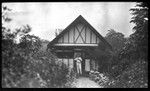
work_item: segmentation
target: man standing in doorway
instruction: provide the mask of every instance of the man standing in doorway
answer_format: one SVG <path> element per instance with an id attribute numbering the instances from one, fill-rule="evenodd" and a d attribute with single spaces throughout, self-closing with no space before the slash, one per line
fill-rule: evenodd
<path id="1" fill-rule="evenodd" d="M 82 75 L 82 69 L 81 64 L 82 66 L 82 61 L 81 54 L 77 54 L 75 59 L 74 60 L 76 61 L 77 71 L 78 75 Z"/>

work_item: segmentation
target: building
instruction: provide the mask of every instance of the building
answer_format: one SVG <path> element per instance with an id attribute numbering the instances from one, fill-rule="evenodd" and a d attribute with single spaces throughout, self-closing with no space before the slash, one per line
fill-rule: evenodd
<path id="1" fill-rule="evenodd" d="M 84 18 L 80 15 L 67 27 L 54 39 L 48 44 L 47 48 L 49 48 L 54 52 L 55 52 L 60 61 L 62 61 L 71 68 L 74 68 L 75 66 L 75 64 L 74 59 L 77 54 L 80 54 L 83 60 L 82 63 L 82 69 L 84 73 L 85 73 L 91 70 L 97 70 L 98 68 L 97 61 L 91 58 L 87 52 L 86 51 L 87 48 L 93 48 L 98 46 L 98 42 L 99 43 L 103 42 L 104 43 L 110 47 L 111 47 L 109 43 L 91 26 Z"/>

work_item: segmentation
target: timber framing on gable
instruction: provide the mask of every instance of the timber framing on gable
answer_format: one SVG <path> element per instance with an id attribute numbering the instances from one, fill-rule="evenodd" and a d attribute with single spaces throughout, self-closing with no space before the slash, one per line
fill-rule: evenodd
<path id="1" fill-rule="evenodd" d="M 77 30 L 79 34 L 76 39 L 75 42 L 77 42 L 78 38 L 81 36 L 83 42 L 85 43 L 84 39 L 81 34 L 83 30 L 85 27 L 86 26 L 83 26 L 80 32 L 79 29 L 76 27 L 75 27 Z"/>
<path id="2" fill-rule="evenodd" d="M 67 40 L 68 42 L 67 43 L 71 45 L 73 44 L 77 44 L 75 43 L 78 41 L 79 35 L 82 40 L 84 44 L 88 44 L 87 42 L 87 38 L 86 38 L 87 36 L 90 37 L 90 44 L 92 44 L 92 39 L 93 33 L 96 35 L 95 40 L 94 40 L 97 45 L 98 43 L 98 38 L 103 42 L 111 49 L 112 49 L 111 45 L 96 31 L 97 30 L 93 28 L 80 14 L 73 22 L 69 25 L 55 38 L 47 45 L 47 48 L 50 48 L 51 46 L 55 46 L 54 43 L 55 45 L 62 36 L 62 43 L 66 43 L 64 41 L 64 34 L 67 34 L 68 38 L 67 36 Z M 69 35 L 71 27 L 73 30 L 73 34 L 72 39 L 73 37 L 73 42 L 72 44 L 69 38 L 70 38 L 69 36 L 71 35 Z M 75 26 L 79 24 L 84 24 L 84 25 L 80 31 L 79 30 L 77 26 Z M 90 32 L 90 36 L 87 35 L 87 27 L 91 30 Z M 79 34 L 76 39 L 75 36 L 76 36 L 75 29 L 77 30 L 76 32 L 78 31 Z M 82 32 L 84 33 L 85 30 L 85 39 L 83 35 L 82 37 Z M 61 44 L 57 44 L 57 45 L 61 45 Z M 64 44 L 62 44 L 62 45 L 66 45 Z"/>

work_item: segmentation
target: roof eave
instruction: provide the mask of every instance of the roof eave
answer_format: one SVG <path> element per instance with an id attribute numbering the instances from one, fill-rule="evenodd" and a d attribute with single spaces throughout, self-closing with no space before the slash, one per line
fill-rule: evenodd
<path id="1" fill-rule="evenodd" d="M 107 46 L 108 44 L 109 46 L 112 50 L 112 46 L 102 37 L 103 36 L 99 34 L 94 27 L 90 26 L 92 25 L 90 24 L 80 15 L 70 24 L 57 36 L 47 45 L 47 48 L 51 46 L 53 46 L 53 45 L 64 33 L 68 31 L 70 27 L 74 26 L 75 24 L 79 22 L 84 23 L 88 26 L 89 26 L 90 29 L 91 27 L 91 31 L 92 29 L 94 33 L 104 42 L 106 42 Z"/>

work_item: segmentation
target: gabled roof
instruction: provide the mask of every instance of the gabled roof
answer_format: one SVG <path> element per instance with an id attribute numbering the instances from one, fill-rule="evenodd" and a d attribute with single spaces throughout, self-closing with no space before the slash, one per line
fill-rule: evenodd
<path id="1" fill-rule="evenodd" d="M 69 25 L 57 36 L 49 43 L 47 48 L 51 46 L 53 46 L 53 44 L 57 42 L 59 38 L 63 36 L 66 32 L 70 30 L 71 27 L 74 26 L 79 23 L 82 23 L 89 27 L 96 35 L 97 36 L 101 39 L 101 41 L 107 44 L 108 46 L 108 47 L 112 48 L 110 44 L 96 31 L 97 30 L 93 28 L 80 14 L 73 22 Z"/>

